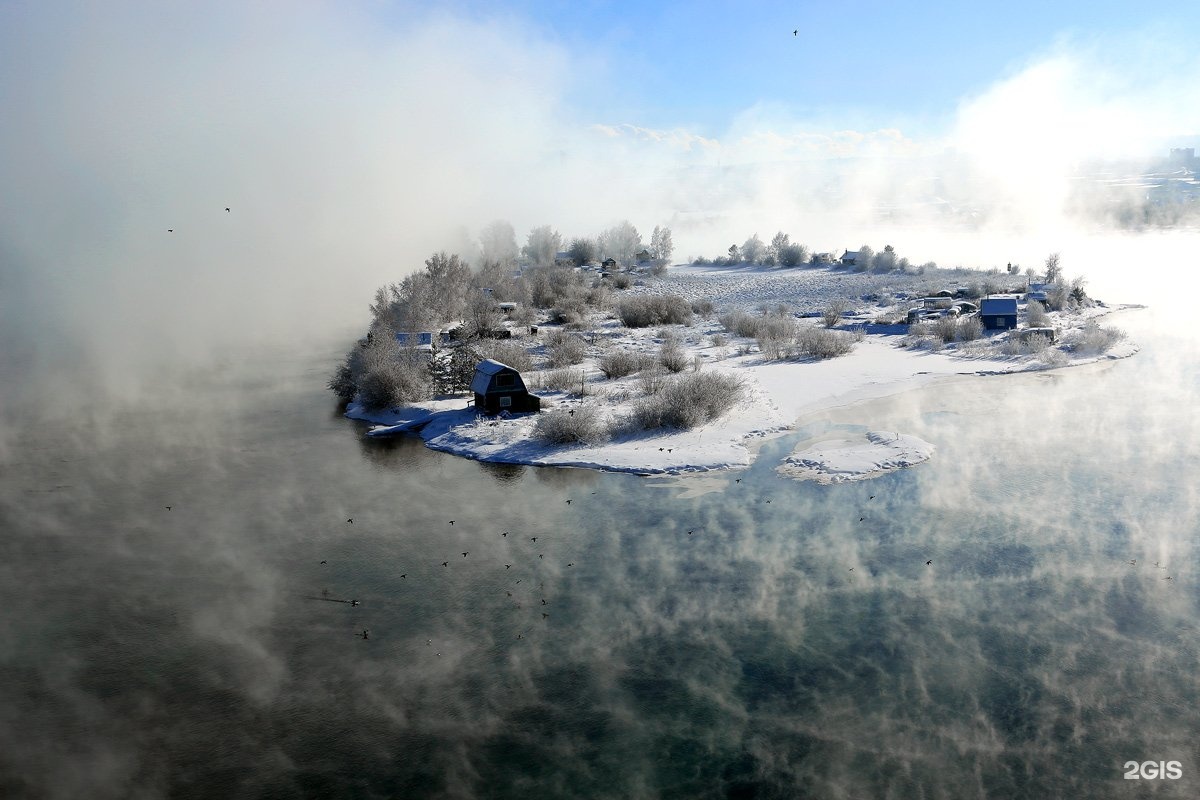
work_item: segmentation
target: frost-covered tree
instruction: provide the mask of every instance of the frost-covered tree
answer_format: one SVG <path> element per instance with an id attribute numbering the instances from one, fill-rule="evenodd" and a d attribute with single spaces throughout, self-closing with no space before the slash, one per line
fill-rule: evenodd
<path id="1" fill-rule="evenodd" d="M 480 247 L 483 261 L 499 263 L 505 265 L 515 264 L 518 253 L 515 231 L 510 223 L 504 220 L 496 220 L 484 227 L 480 234 Z"/>
<path id="2" fill-rule="evenodd" d="M 865 272 L 871 269 L 875 256 L 873 249 L 864 244 L 857 252 L 854 268 L 854 272 Z"/>
<path id="3" fill-rule="evenodd" d="M 742 259 L 740 251 L 737 245 L 735 243 L 728 248 L 728 263 L 731 265 L 741 263 Z"/>
<path id="4" fill-rule="evenodd" d="M 1049 255 L 1045 260 L 1045 269 L 1046 273 L 1045 280 L 1048 283 L 1057 283 L 1061 275 L 1060 253 L 1054 252 Z"/>
<path id="5" fill-rule="evenodd" d="M 652 257 L 657 264 L 665 265 L 670 263 L 673 251 L 672 235 L 670 229 L 665 227 L 656 226 L 652 233 L 650 246 L 650 250 Z"/>
<path id="6" fill-rule="evenodd" d="M 604 257 L 612 257 L 625 266 L 633 265 L 636 255 L 643 247 L 641 237 L 636 228 L 627 220 L 623 220 L 600 234 L 598 241 L 599 250 Z"/>
<path id="7" fill-rule="evenodd" d="M 451 255 L 442 251 L 433 255 L 425 262 L 430 284 L 430 305 L 438 321 L 451 321 L 461 319 L 466 305 L 467 293 L 471 280 L 470 268 L 455 254 Z"/>
<path id="8" fill-rule="evenodd" d="M 874 255 L 870 269 L 874 272 L 881 273 L 891 272 L 896 266 L 897 259 L 893 245 L 885 245 L 884 251 Z"/>
<path id="9" fill-rule="evenodd" d="M 766 254 L 766 249 L 757 233 L 755 233 L 746 240 L 741 249 L 741 256 L 743 261 L 752 264 L 758 264 L 762 262 Z"/>
<path id="10" fill-rule="evenodd" d="M 537 266 L 549 266 L 554 263 L 555 255 L 563 248 L 563 239 L 560 233 L 555 230 L 549 225 L 544 225 L 531 230 L 527 236 L 527 241 L 521 252 Z"/>
<path id="11" fill-rule="evenodd" d="M 789 235 L 781 231 L 775 234 L 767 248 L 767 256 L 769 260 L 775 263 L 782 263 L 783 252 L 790 244 L 790 239 Z"/>
<path id="12" fill-rule="evenodd" d="M 589 238 L 576 238 L 572 240 L 567 251 L 575 266 L 582 266 L 596 260 L 598 250 L 596 242 Z"/>
<path id="13" fill-rule="evenodd" d="M 785 267 L 795 267 L 807 262 L 809 258 L 809 254 L 807 249 L 804 245 L 797 243 L 787 243 L 780 251 L 778 257 L 778 263 Z"/>

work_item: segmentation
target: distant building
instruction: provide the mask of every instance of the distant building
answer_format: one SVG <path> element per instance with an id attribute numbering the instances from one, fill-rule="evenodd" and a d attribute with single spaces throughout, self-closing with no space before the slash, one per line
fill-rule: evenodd
<path id="1" fill-rule="evenodd" d="M 396 332 L 395 338 L 402 349 L 432 356 L 434 349 L 434 332 Z"/>
<path id="2" fill-rule="evenodd" d="M 602 269 L 607 270 L 615 270 L 617 267 L 617 262 L 615 258 L 609 257 L 604 259 L 601 264 Z"/>
<path id="3" fill-rule="evenodd" d="M 645 263 L 650 263 L 654 258 L 648 249 L 643 248 L 642 250 L 638 252 L 635 256 L 636 261 L 640 264 Z"/>
<path id="4" fill-rule="evenodd" d="M 1017 298 L 1007 296 L 986 298 L 981 301 L 979 316 L 984 329 L 995 330 L 1015 329 L 1017 325 Z"/>
<path id="5" fill-rule="evenodd" d="M 540 398 L 529 393 L 519 372 L 515 369 L 493 359 L 486 359 L 478 364 L 470 387 L 474 395 L 475 406 L 478 412 L 493 415 L 504 411 L 515 412 L 536 412 L 540 410 Z"/>
<path id="6" fill-rule="evenodd" d="M 858 252 L 846 250 L 840 260 L 842 266 L 849 267 L 854 267 L 857 263 Z"/>

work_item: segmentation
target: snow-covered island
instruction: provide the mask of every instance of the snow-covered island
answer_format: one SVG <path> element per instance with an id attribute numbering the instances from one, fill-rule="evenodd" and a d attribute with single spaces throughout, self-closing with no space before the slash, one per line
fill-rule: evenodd
<path id="1" fill-rule="evenodd" d="M 367 435 L 416 434 L 431 448 L 484 461 L 591 468 L 649 474 L 693 472 L 749 466 L 761 439 L 788 431 L 805 416 L 847 404 L 894 394 L 950 376 L 987 376 L 1059 368 L 1130 356 L 1139 349 L 1118 330 L 1098 324 L 1098 318 L 1116 309 L 1082 295 L 1053 312 L 1039 305 L 1045 288 L 1027 278 L 1005 275 L 995 279 L 1005 291 L 982 296 L 967 286 L 968 271 L 937 270 L 922 275 L 855 273 L 827 267 L 795 269 L 684 265 L 658 276 L 642 275 L 624 289 L 608 291 L 598 307 L 558 316 L 567 324 L 537 324 L 491 321 L 509 339 L 477 341 L 477 354 L 513 365 L 541 404 L 540 413 L 485 415 L 476 412 L 473 393 L 462 392 L 385 409 L 369 410 L 359 395 L 347 405 L 346 416 L 374 423 Z M 778 466 L 780 473 L 799 479 L 829 482 L 866 479 L 928 460 L 936 446 L 899 431 L 873 431 L 856 440 L 822 441 L 799 448 Z M 710 393 L 720 395 L 720 408 L 696 411 L 685 424 L 663 411 L 664 393 L 687 386 L 688 403 Z M 639 308 L 654 308 L 655 303 L 687 306 L 689 321 L 627 326 Z M 603 278 L 584 273 L 586 282 L 604 289 Z"/>

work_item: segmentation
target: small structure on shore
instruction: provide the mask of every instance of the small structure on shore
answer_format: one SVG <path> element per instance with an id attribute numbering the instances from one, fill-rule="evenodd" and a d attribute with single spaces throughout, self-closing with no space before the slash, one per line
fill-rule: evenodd
<path id="1" fill-rule="evenodd" d="M 540 410 L 540 398 L 529 393 L 519 372 L 515 369 L 492 359 L 485 359 L 478 364 L 470 387 L 474 395 L 475 406 L 478 412 L 488 414 L 497 414 L 502 411 L 517 412 L 536 412 Z"/>
<path id="2" fill-rule="evenodd" d="M 1000 330 L 1015 329 L 1017 325 L 1017 298 L 1003 296 L 982 299 L 980 307 L 980 317 L 984 330 Z"/>

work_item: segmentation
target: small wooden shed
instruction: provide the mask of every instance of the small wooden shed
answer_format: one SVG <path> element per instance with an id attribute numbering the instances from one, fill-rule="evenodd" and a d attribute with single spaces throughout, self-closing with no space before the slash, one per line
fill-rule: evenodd
<path id="1" fill-rule="evenodd" d="M 540 398 L 529 393 L 519 372 L 515 369 L 492 359 L 485 359 L 477 365 L 471 386 L 477 411 L 487 414 L 497 414 L 503 411 L 516 412 L 536 412 L 540 410 Z"/>
<path id="2" fill-rule="evenodd" d="M 993 297 L 982 299 L 980 306 L 980 316 L 983 327 L 990 330 L 1016 329 L 1017 325 L 1017 299 L 1013 297 Z"/>

